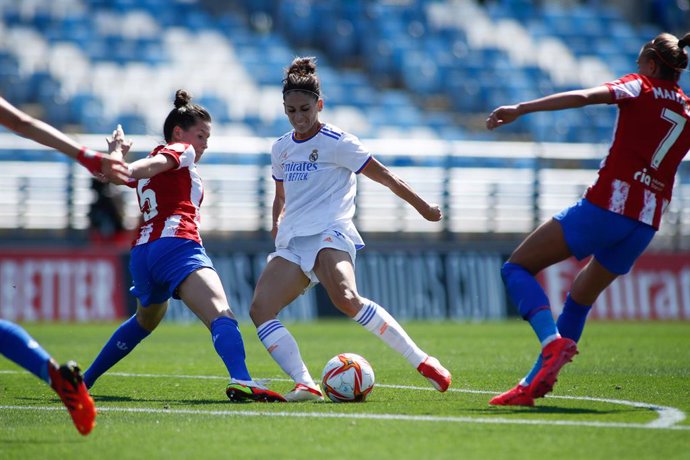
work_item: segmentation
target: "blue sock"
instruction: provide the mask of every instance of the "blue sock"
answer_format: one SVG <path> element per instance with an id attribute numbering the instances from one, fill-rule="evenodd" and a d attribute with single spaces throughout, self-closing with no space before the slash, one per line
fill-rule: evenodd
<path id="1" fill-rule="evenodd" d="M 530 371 L 523 379 L 520 384 L 525 386 L 530 385 L 536 375 L 542 367 L 542 357 L 540 353 L 538 358 Z"/>
<path id="2" fill-rule="evenodd" d="M 587 317 L 592 307 L 578 304 L 568 294 L 561 314 L 558 319 L 557 326 L 561 336 L 572 339 L 576 342 L 578 342 L 582 334 Z"/>
<path id="3" fill-rule="evenodd" d="M 549 301 L 543 289 L 536 280 L 526 269 L 519 265 L 507 262 L 502 266 L 501 273 L 509 296 L 518 309 L 523 319 L 529 322 L 543 346 L 545 340 L 558 334 L 557 328 L 551 312 Z"/>
<path id="4" fill-rule="evenodd" d="M 235 379 L 248 381 L 252 380 L 245 362 L 246 357 L 243 340 L 236 320 L 222 316 L 215 319 L 211 324 L 211 334 L 215 349 L 223 361 L 231 377 Z"/>
<path id="5" fill-rule="evenodd" d="M 9 321 L 4 320 L 0 320 L 0 352 L 9 359 L 30 372 L 47 383 L 49 383 L 48 366 L 51 357 L 22 327 Z"/>
<path id="6" fill-rule="evenodd" d="M 116 330 L 102 349 L 94 361 L 84 374 L 84 382 L 89 389 L 100 376 L 113 366 L 133 350 L 150 332 L 142 327 L 137 320 L 136 315 L 133 315 Z"/>
<path id="7" fill-rule="evenodd" d="M 528 320 L 543 347 L 549 342 L 557 337 L 559 333 L 550 308 L 548 309 L 544 309 L 537 312 Z"/>
<path id="8" fill-rule="evenodd" d="M 566 337 L 578 342 L 582 334 L 587 316 L 591 310 L 591 306 L 585 306 L 575 303 L 568 293 L 563 310 L 557 321 L 557 328 L 562 337 Z M 542 366 L 542 358 L 540 354 L 531 370 L 524 378 L 522 383 L 528 385 L 530 384 Z"/>

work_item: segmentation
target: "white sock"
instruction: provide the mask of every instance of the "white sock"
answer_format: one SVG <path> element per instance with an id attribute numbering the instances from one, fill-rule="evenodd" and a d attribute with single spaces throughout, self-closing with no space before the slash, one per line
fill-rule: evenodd
<path id="1" fill-rule="evenodd" d="M 301 383 L 311 388 L 315 387 L 315 383 L 312 378 L 302 359 L 298 346 L 294 338 L 278 319 L 270 320 L 260 325 L 257 329 L 257 333 L 261 341 L 271 356 L 283 370 L 287 374 L 297 383 Z"/>
<path id="2" fill-rule="evenodd" d="M 548 344 L 561 337 L 560 334 L 556 333 L 557 334 L 553 334 L 544 339 L 541 343 L 542 348 L 546 347 Z"/>
<path id="3" fill-rule="evenodd" d="M 402 327 L 384 308 L 370 300 L 369 304 L 363 307 L 353 319 L 382 340 L 388 345 L 402 355 L 415 369 L 425 360 L 428 355 L 419 348 L 407 334 Z"/>

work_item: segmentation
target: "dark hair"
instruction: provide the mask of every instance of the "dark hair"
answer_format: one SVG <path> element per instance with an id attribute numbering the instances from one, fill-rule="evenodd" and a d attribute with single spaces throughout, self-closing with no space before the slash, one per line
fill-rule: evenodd
<path id="1" fill-rule="evenodd" d="M 688 66 L 688 54 L 683 48 L 690 45 L 690 33 L 686 33 L 680 40 L 675 36 L 669 33 L 661 33 L 655 37 L 652 41 L 646 43 L 642 50 L 642 55 L 655 61 L 660 69 L 660 77 L 663 79 L 677 81 L 680 77 L 681 72 Z"/>
<path id="2" fill-rule="evenodd" d="M 207 122 L 211 122 L 211 117 L 207 110 L 200 105 L 191 103 L 192 96 L 184 90 L 180 89 L 176 91 L 174 105 L 175 108 L 169 113 L 164 123 L 164 138 L 167 143 L 171 142 L 173 129 L 179 125 L 184 131 L 196 124 L 199 119 Z"/>
<path id="3" fill-rule="evenodd" d="M 317 99 L 321 97 L 320 82 L 316 72 L 316 57 L 296 57 L 286 71 L 286 76 L 283 80 L 283 98 L 290 91 L 302 91 L 312 95 Z"/>

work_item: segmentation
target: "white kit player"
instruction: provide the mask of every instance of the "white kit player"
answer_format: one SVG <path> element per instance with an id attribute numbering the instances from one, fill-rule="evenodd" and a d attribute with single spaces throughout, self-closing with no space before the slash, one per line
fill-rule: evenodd
<path id="1" fill-rule="evenodd" d="M 365 246 L 352 221 L 355 212 L 356 174 L 360 173 L 382 184 L 411 205 L 428 221 L 439 221 L 442 216 L 439 207 L 423 200 L 404 182 L 371 156 L 356 137 L 328 124 L 320 123 L 318 115 L 324 106 L 314 58 L 296 58 L 288 69 L 283 88 L 285 113 L 294 129 L 276 141 L 272 148 L 272 172 L 276 187 L 273 209 L 273 231 L 276 247 L 258 281 L 250 310 L 250 314 L 260 339 L 275 361 L 295 382 L 295 388 L 284 396 L 289 402 L 323 400 L 319 386 L 315 383 L 302 359 L 295 339 L 277 318 L 278 313 L 313 284 L 320 282 L 337 308 L 376 335 L 401 355 L 440 391 L 446 391 L 451 382 L 451 375 L 437 360 L 420 349 L 391 315 L 382 307 L 358 294 L 355 278 L 354 265 L 357 250 Z"/>

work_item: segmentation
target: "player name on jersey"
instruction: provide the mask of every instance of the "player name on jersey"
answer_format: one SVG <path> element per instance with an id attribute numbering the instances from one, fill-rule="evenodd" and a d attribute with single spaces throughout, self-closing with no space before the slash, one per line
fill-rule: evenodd
<path id="1" fill-rule="evenodd" d="M 683 105 L 685 105 L 685 99 L 682 94 L 676 91 L 669 90 L 665 88 L 652 87 L 653 95 L 655 99 L 664 99 L 673 101 Z"/>

